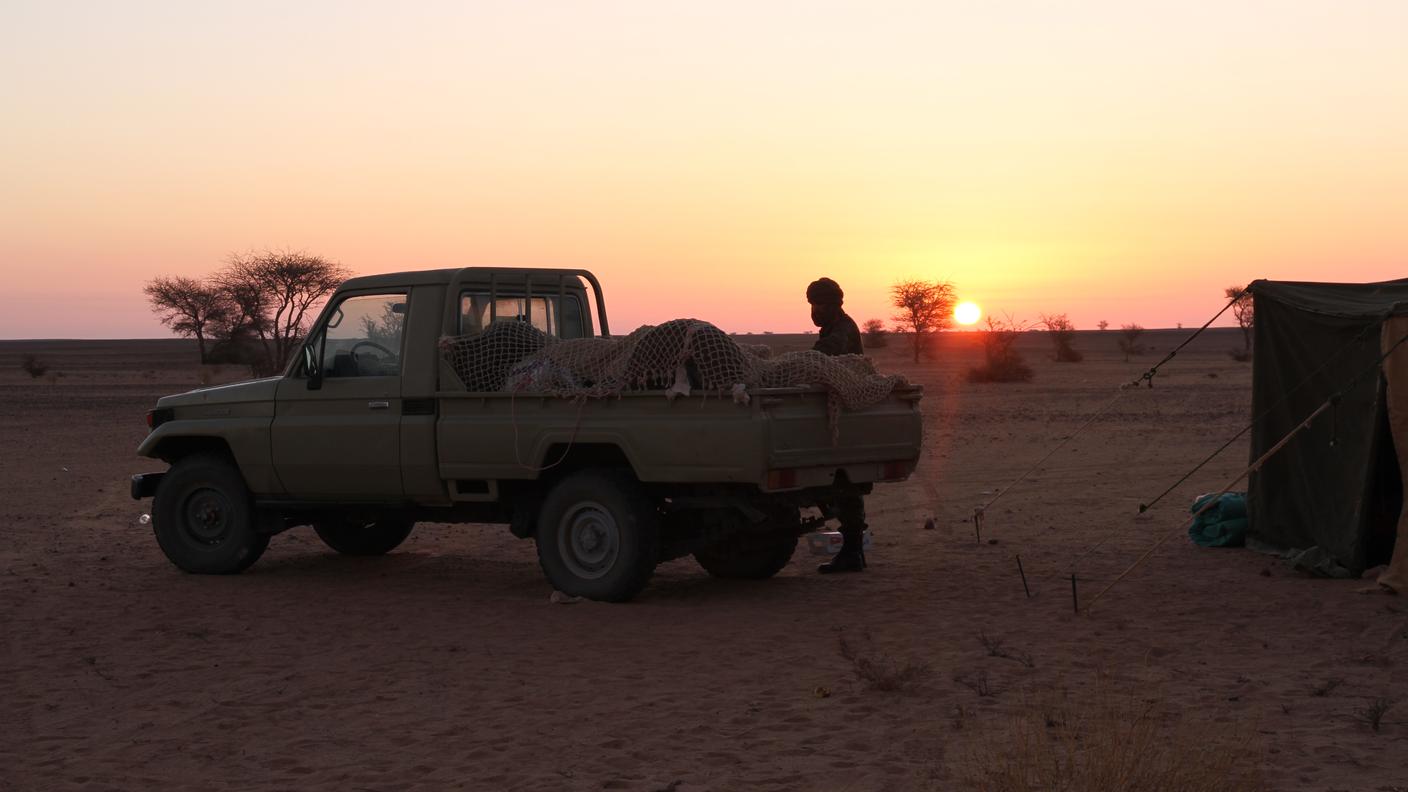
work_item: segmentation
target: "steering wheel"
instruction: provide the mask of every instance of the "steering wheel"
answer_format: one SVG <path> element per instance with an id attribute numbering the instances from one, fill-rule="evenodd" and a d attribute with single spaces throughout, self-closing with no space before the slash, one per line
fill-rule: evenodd
<path id="1" fill-rule="evenodd" d="M 363 340 L 355 343 L 348 352 L 355 358 L 358 349 L 362 347 L 367 346 L 374 348 L 382 352 L 388 357 L 394 359 L 396 356 L 393 351 L 375 342 L 368 340 Z"/>
<path id="2" fill-rule="evenodd" d="M 366 340 L 356 342 L 350 349 L 349 352 L 360 373 L 361 365 L 358 361 L 357 350 L 363 347 L 370 347 L 380 352 L 385 354 L 387 362 L 396 360 L 396 354 L 391 350 L 375 342 Z M 382 363 L 373 363 L 379 367 L 386 364 Z"/>

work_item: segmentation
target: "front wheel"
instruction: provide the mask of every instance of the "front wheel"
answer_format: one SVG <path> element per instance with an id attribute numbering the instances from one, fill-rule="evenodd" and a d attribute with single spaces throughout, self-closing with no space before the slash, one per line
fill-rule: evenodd
<path id="1" fill-rule="evenodd" d="M 314 522 L 314 531 L 328 547 L 341 554 L 356 556 L 373 556 L 386 554 L 404 542 L 414 527 L 413 521 L 399 517 L 373 521 L 345 519 Z"/>
<path id="2" fill-rule="evenodd" d="M 161 481 L 154 498 L 152 513 L 154 533 L 160 547 L 171 562 L 184 571 L 200 574 L 231 574 L 241 572 L 257 561 L 267 547 L 268 536 L 258 531 L 252 498 L 238 469 L 223 457 L 195 454 L 177 461 Z"/>
<path id="3" fill-rule="evenodd" d="M 655 506 L 628 472 L 612 470 L 575 472 L 554 486 L 542 504 L 535 537 L 540 565 L 552 586 L 563 593 L 604 601 L 619 602 L 631 599 L 646 585 L 658 562 L 660 551 L 659 515 Z"/>

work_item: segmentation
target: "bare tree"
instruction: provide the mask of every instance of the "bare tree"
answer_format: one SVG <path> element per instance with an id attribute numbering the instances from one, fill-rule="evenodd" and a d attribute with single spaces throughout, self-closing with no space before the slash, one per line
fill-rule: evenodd
<path id="1" fill-rule="evenodd" d="M 1252 293 L 1249 287 L 1243 286 L 1228 286 L 1224 291 L 1227 298 L 1234 301 L 1232 307 L 1233 312 L 1243 336 L 1244 345 L 1241 359 L 1245 360 L 1250 357 L 1252 345 L 1252 332 L 1254 321 L 1254 307 Z"/>
<path id="2" fill-rule="evenodd" d="M 1074 324 L 1068 319 L 1067 314 L 1041 314 L 1039 322 L 1049 334 L 1055 347 L 1055 360 L 1059 362 L 1079 362 L 1083 359 L 1083 355 L 1073 347 L 1075 332 Z"/>
<path id="3" fill-rule="evenodd" d="M 1117 343 L 1120 349 L 1124 354 L 1127 363 L 1131 355 L 1139 354 L 1143 349 L 1137 341 L 1144 332 L 1144 328 L 1137 324 L 1121 325 L 1120 337 Z"/>
<path id="4" fill-rule="evenodd" d="M 1098 329 L 1103 332 L 1108 329 L 1109 325 L 1108 321 L 1101 319 L 1097 324 Z"/>
<path id="5" fill-rule="evenodd" d="M 882 320 L 873 318 L 866 321 L 863 326 L 863 330 L 864 336 L 863 340 L 865 346 L 873 348 L 879 348 L 887 346 L 887 333 Z"/>
<path id="6" fill-rule="evenodd" d="M 217 326 L 226 321 L 230 311 L 229 299 L 217 285 L 182 276 L 159 276 L 144 286 L 144 292 L 161 322 L 178 335 L 185 337 L 193 337 L 197 340 L 202 364 L 207 360 L 206 339 Z"/>
<path id="7" fill-rule="evenodd" d="M 1025 362 L 1014 346 L 1027 327 L 1009 317 L 1005 321 L 996 319 L 990 315 L 986 319 L 986 329 L 983 333 L 984 365 L 969 369 L 968 380 L 975 383 L 1024 382 L 1031 380 L 1034 372 Z"/>
<path id="8" fill-rule="evenodd" d="M 914 336 L 913 359 L 916 364 L 919 360 L 920 351 L 928 333 L 946 328 L 951 324 L 953 307 L 956 300 L 955 290 L 951 282 L 911 280 L 897 283 L 892 286 L 892 304 L 901 311 L 893 317 L 901 329 L 911 330 Z"/>
<path id="9" fill-rule="evenodd" d="M 306 333 L 309 310 L 334 291 L 351 273 L 338 264 L 298 251 L 267 251 L 260 254 L 233 255 L 218 279 L 226 292 L 244 295 L 244 311 L 249 318 L 248 326 L 263 341 L 269 365 L 274 368 L 286 361 Z"/>

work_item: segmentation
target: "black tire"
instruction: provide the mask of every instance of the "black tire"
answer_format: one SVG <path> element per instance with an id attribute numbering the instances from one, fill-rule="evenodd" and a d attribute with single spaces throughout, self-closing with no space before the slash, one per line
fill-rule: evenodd
<path id="1" fill-rule="evenodd" d="M 558 591 L 599 601 L 620 602 L 630 600 L 645 586 L 659 561 L 660 545 L 659 515 L 657 509 L 628 471 L 577 471 L 555 485 L 542 504 L 535 537 L 540 566 L 549 581 Z"/>
<path id="2" fill-rule="evenodd" d="M 764 536 L 739 536 L 712 546 L 697 550 L 694 554 L 696 561 L 713 577 L 724 579 L 761 580 L 773 577 L 790 563 L 798 543 L 798 537 L 791 535 L 768 535 Z"/>
<path id="3" fill-rule="evenodd" d="M 356 556 L 373 556 L 386 554 L 402 544 L 412 531 L 415 522 L 402 518 L 389 518 L 375 521 L 367 521 L 347 519 L 316 522 L 313 527 L 317 535 L 328 547 L 341 554 Z"/>
<path id="4" fill-rule="evenodd" d="M 202 454 L 189 456 L 177 461 L 162 479 L 154 498 L 151 518 L 156 539 L 167 558 L 183 571 L 199 574 L 234 574 L 242 571 L 257 561 L 267 547 L 269 536 L 259 531 L 252 499 L 240 473 L 233 463 L 223 457 Z"/>

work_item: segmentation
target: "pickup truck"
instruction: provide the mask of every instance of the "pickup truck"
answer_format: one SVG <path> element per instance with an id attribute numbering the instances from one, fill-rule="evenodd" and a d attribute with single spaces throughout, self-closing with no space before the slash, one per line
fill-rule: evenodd
<path id="1" fill-rule="evenodd" d="M 256 562 L 275 533 L 307 525 L 335 552 L 354 555 L 386 554 L 405 540 L 416 522 L 502 524 L 518 537 L 535 539 L 542 570 L 554 588 L 567 594 L 608 601 L 626 601 L 643 589 L 659 562 L 692 554 L 705 571 L 720 578 L 770 578 L 788 564 L 800 536 L 824 524 L 838 493 L 869 493 L 874 483 L 902 481 L 913 472 L 920 454 L 922 388 L 905 385 L 870 407 L 828 415 L 827 392 L 815 386 L 756 389 L 745 402 L 700 390 L 676 399 L 659 390 L 632 390 L 607 399 L 566 399 L 544 393 L 468 391 L 439 353 L 440 339 L 483 331 L 500 322 L 525 322 L 557 340 L 611 336 L 599 280 L 586 270 L 472 267 L 354 277 L 336 290 L 281 376 L 207 388 L 161 398 L 147 417 L 150 432 L 136 453 L 168 463 L 167 471 L 133 476 L 133 498 L 153 497 L 151 520 L 158 545 L 174 566 L 191 573 L 236 574 Z"/>

